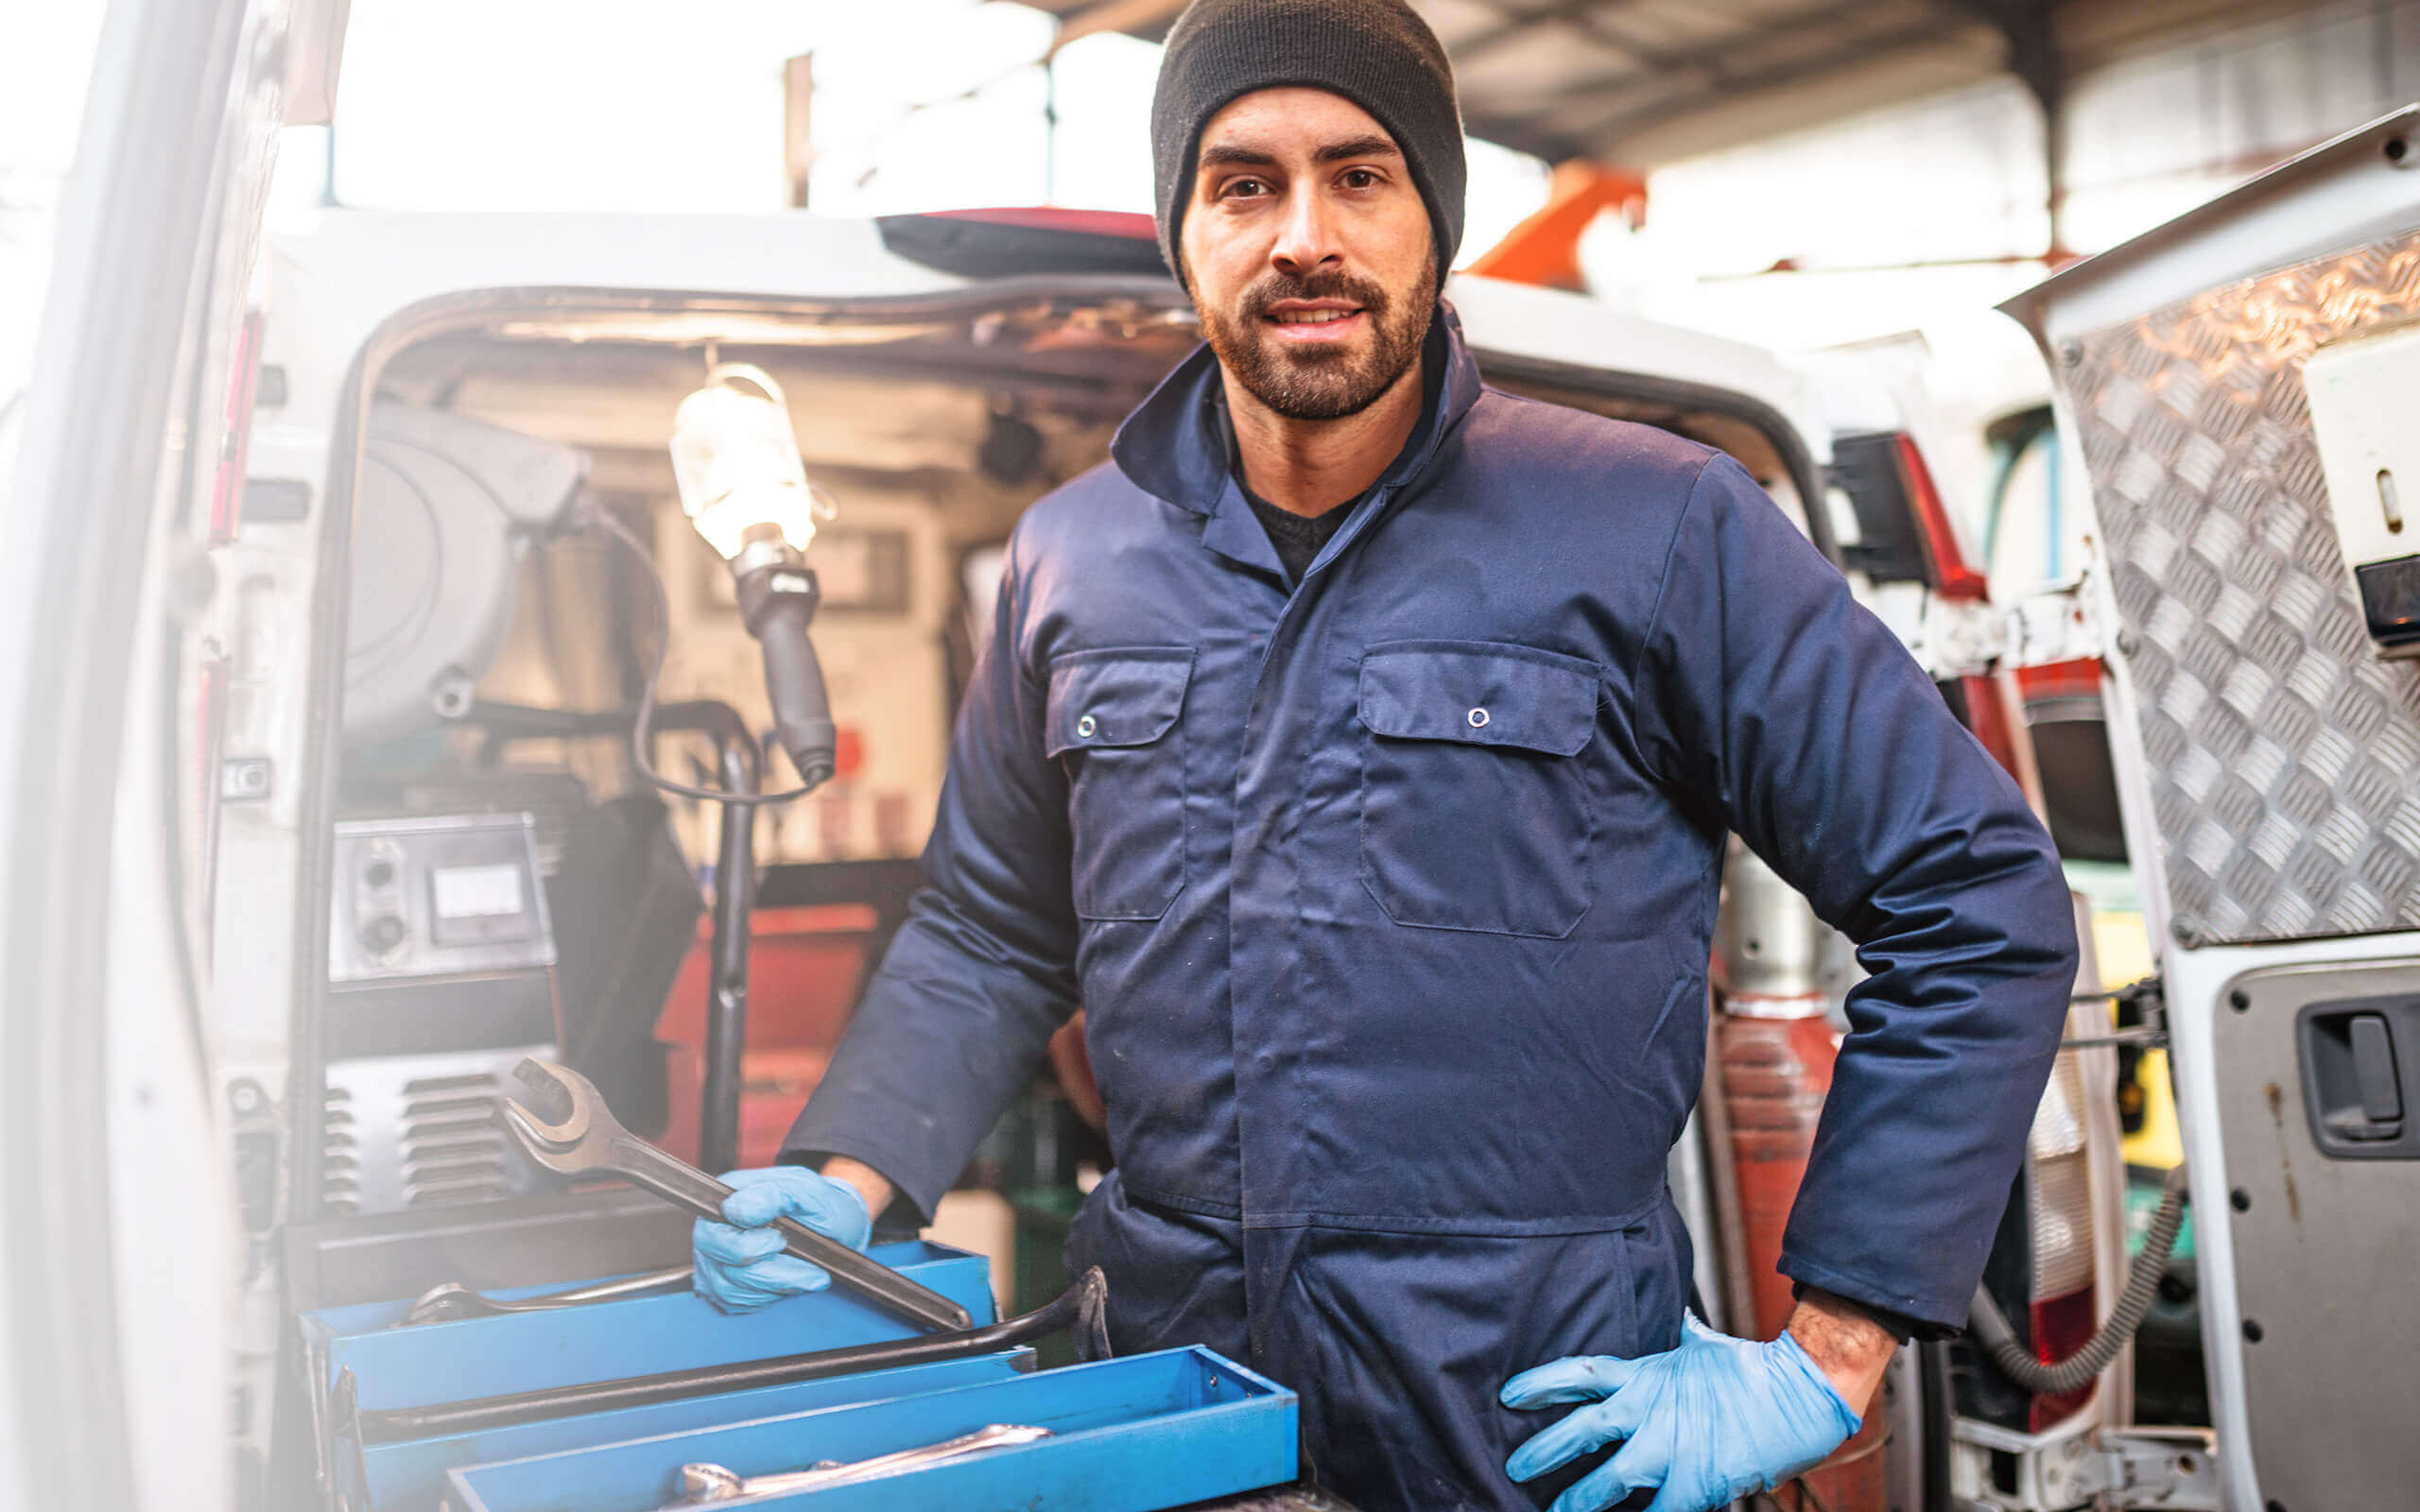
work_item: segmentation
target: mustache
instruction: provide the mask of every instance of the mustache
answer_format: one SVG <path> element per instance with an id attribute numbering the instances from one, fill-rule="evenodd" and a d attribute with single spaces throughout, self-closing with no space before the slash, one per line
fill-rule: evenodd
<path id="1" fill-rule="evenodd" d="M 1267 316 L 1275 303 L 1289 300 L 1308 301 L 1329 299 L 1348 301 L 1364 308 L 1374 318 L 1385 316 L 1391 303 L 1385 288 L 1374 281 L 1340 270 L 1326 270 L 1302 275 L 1272 271 L 1247 287 L 1239 302 L 1239 315 L 1245 321 L 1256 321 Z"/>

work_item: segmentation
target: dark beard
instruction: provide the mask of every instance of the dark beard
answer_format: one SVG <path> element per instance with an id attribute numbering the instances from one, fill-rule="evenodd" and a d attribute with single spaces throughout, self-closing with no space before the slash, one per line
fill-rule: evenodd
<path id="1" fill-rule="evenodd" d="M 1201 307 L 1202 335 L 1219 361 L 1255 399 L 1279 415 L 1301 421 L 1333 421 L 1361 412 L 1391 387 L 1417 359 L 1437 302 L 1438 280 L 1433 255 L 1410 295 L 1399 302 L 1373 280 L 1335 271 L 1298 276 L 1272 271 L 1245 289 L 1233 315 Z M 1342 347 L 1284 348 L 1268 331 L 1264 317 L 1270 306 L 1284 300 L 1343 299 L 1361 306 L 1370 317 L 1374 341 L 1358 353 Z"/>

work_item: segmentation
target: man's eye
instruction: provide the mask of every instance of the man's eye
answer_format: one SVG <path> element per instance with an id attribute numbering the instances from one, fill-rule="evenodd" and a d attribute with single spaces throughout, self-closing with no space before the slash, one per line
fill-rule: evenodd
<path id="1" fill-rule="evenodd" d="M 1351 169 L 1342 176 L 1346 187 L 1357 189 L 1375 187 L 1381 180 L 1375 172 L 1366 169 Z"/>
<path id="2" fill-rule="evenodd" d="M 1267 187 L 1261 180 L 1245 179 L 1229 181 L 1222 191 L 1222 196 L 1227 198 L 1245 197 L 1257 197 L 1267 192 Z"/>

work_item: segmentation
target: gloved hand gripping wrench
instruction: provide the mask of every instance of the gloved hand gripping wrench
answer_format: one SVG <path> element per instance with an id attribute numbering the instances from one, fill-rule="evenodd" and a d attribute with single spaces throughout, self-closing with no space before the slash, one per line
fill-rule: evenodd
<path id="1" fill-rule="evenodd" d="M 534 1098 L 559 1111 L 560 1117 L 545 1118 L 517 1098 L 499 1102 L 497 1118 L 532 1160 L 548 1170 L 568 1176 L 615 1174 L 704 1218 L 723 1222 L 721 1204 L 734 1189 L 622 1128 L 589 1080 L 558 1064 L 525 1057 L 514 1074 Z M 967 1310 L 879 1263 L 787 1217 L 771 1225 L 784 1237 L 786 1251 L 820 1267 L 851 1291 L 931 1330 L 964 1331 L 973 1322 Z"/>

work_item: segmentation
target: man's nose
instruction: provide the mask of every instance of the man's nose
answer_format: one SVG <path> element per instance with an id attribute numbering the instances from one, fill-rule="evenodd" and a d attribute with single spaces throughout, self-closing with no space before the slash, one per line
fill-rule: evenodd
<path id="1" fill-rule="evenodd" d="M 1273 266 L 1291 273 L 1305 274 L 1321 267 L 1342 262 L 1342 252 L 1334 219 L 1320 195 L 1303 192 L 1290 197 L 1270 255 Z"/>

